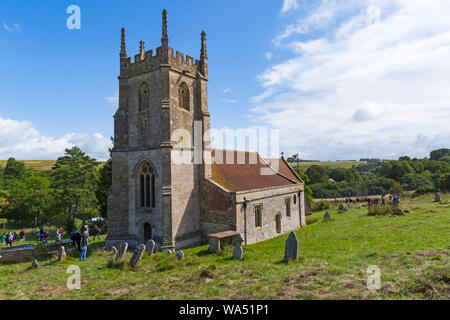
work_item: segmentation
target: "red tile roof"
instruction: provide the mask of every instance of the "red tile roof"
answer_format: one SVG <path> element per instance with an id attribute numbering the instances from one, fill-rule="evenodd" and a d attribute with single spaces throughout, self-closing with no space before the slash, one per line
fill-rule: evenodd
<path id="1" fill-rule="evenodd" d="M 213 181 L 224 187 L 226 189 L 232 192 L 246 191 L 253 190 L 299 184 L 303 182 L 294 175 L 284 160 L 279 160 L 279 169 L 274 161 L 274 167 L 271 166 L 262 158 L 257 153 L 231 150 L 212 150 L 212 175 Z"/>

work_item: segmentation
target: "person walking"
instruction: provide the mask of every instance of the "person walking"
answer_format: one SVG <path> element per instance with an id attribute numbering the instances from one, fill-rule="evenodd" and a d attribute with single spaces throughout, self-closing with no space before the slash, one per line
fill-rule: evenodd
<path id="1" fill-rule="evenodd" d="M 23 229 L 21 230 L 19 236 L 20 234 L 20 242 L 24 242 L 25 240 L 25 232 Z"/>
<path id="2" fill-rule="evenodd" d="M 97 236 L 98 238 L 99 242 L 101 240 L 100 237 L 100 233 L 101 229 L 96 225 L 94 227 L 94 236 L 93 240 L 94 242 Z"/>
<path id="3" fill-rule="evenodd" d="M 12 247 L 13 239 L 13 237 L 10 231 L 7 235 L 6 239 L 7 245 L 10 245 L 8 246 Z"/>
<path id="4" fill-rule="evenodd" d="M 80 250 L 81 252 L 81 236 L 77 228 L 75 226 L 72 231 L 70 236 L 73 243 L 77 248 L 79 252 Z"/>
<path id="5" fill-rule="evenodd" d="M 81 241 L 81 248 L 80 261 L 86 261 L 87 247 L 89 239 L 89 237 L 87 231 L 85 231 L 82 236 Z"/>
<path id="6" fill-rule="evenodd" d="M 6 245 L 6 235 L 4 232 L 1 237 L 2 248 L 3 247 L 7 246 Z"/>

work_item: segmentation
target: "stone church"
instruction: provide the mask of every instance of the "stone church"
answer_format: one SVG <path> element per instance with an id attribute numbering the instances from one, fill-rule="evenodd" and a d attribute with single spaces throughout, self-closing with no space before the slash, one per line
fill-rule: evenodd
<path id="1" fill-rule="evenodd" d="M 119 106 L 114 118 L 114 145 L 112 151 L 112 184 L 108 197 L 108 228 L 107 247 L 126 240 L 132 248 L 153 238 L 160 250 L 179 249 L 205 244 L 209 234 L 230 231 L 239 232 L 247 245 L 278 236 L 305 226 L 305 203 L 304 184 L 284 159 L 264 159 L 256 153 L 231 150 L 213 150 L 210 145 L 210 118 L 207 93 L 208 63 L 205 32 L 201 32 L 201 48 L 200 59 L 196 60 L 170 47 L 167 30 L 167 13 L 164 9 L 163 16 L 161 46 L 154 50 L 145 51 L 144 42 L 140 41 L 140 52 L 134 58 L 128 57 L 126 50 L 125 30 L 122 28 L 120 59 L 119 92 Z M 191 161 L 174 161 L 176 153 L 181 151 L 188 154 Z M 201 161 L 197 162 L 192 160 L 196 151 L 192 145 L 200 146 Z M 195 137 L 194 124 L 200 124 L 201 134 L 200 139 Z M 175 133 L 181 131 L 189 138 L 184 141 Z"/>

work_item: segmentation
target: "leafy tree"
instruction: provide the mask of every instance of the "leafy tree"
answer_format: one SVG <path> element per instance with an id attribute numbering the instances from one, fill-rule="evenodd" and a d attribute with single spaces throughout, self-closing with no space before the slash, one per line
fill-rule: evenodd
<path id="1" fill-rule="evenodd" d="M 446 162 L 450 164 L 450 156 L 448 155 L 442 157 L 438 160 L 441 161 Z"/>
<path id="2" fill-rule="evenodd" d="M 434 185 L 432 177 L 432 175 L 429 171 L 425 171 L 425 172 L 419 174 L 415 173 L 410 173 L 405 175 L 402 179 L 402 183 L 405 190 L 412 191 L 416 190 L 420 187 L 427 186 L 432 186 Z"/>
<path id="3" fill-rule="evenodd" d="M 103 167 L 99 171 L 99 179 L 96 192 L 96 196 L 99 203 L 101 216 L 105 218 L 107 217 L 107 195 L 112 183 L 112 161 L 110 158 Z"/>
<path id="4" fill-rule="evenodd" d="M 344 168 L 334 168 L 336 169 L 331 169 L 329 173 L 329 177 L 335 181 L 339 182 L 346 181 L 358 181 L 362 180 L 360 173 L 355 169 L 353 168 L 346 169 Z"/>
<path id="5" fill-rule="evenodd" d="M 450 172 L 450 164 L 446 162 L 442 161 L 433 160 L 429 160 L 425 162 L 424 166 L 425 170 L 427 170 L 434 174 L 437 173 L 446 173 Z"/>
<path id="6" fill-rule="evenodd" d="M 4 170 L 3 171 L 3 175 L 5 183 L 5 186 L 7 186 L 9 182 L 15 179 L 19 179 L 23 177 L 25 175 L 26 171 L 26 170 L 25 166 L 23 162 L 17 161 L 13 158 L 9 158 L 6 165 Z"/>
<path id="7" fill-rule="evenodd" d="M 435 150 L 430 153 L 430 160 L 438 160 L 444 156 L 450 156 L 450 149 L 444 148 L 443 149 Z"/>
<path id="8" fill-rule="evenodd" d="M 52 169 L 52 187 L 55 191 L 55 196 L 56 200 L 55 207 L 63 213 L 74 223 L 75 215 L 74 209 L 81 213 L 97 215 L 98 211 L 98 205 L 95 193 L 97 187 L 98 175 L 97 166 L 100 164 L 95 159 L 88 156 L 77 147 L 65 150 L 65 155 L 57 159 Z"/>
<path id="9" fill-rule="evenodd" d="M 327 182 L 329 179 L 328 173 L 326 168 L 319 165 L 313 165 L 307 169 L 306 174 L 309 177 L 311 184 L 319 183 L 323 182 Z"/>
<path id="10" fill-rule="evenodd" d="M 309 202 L 312 203 L 313 203 L 314 199 L 313 196 L 313 192 L 309 186 L 307 184 L 311 183 L 310 182 L 310 180 L 307 174 L 301 169 L 297 167 L 294 167 L 293 169 L 304 183 L 304 185 L 305 183 L 304 190 Z"/>

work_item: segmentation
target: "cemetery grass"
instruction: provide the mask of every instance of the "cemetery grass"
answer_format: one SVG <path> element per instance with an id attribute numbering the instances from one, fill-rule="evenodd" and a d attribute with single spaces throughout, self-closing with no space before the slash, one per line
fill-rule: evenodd
<path id="1" fill-rule="evenodd" d="M 185 258 L 180 262 L 175 257 L 160 253 L 151 257 L 145 255 L 140 265 L 134 268 L 127 266 L 132 254 L 128 253 L 124 263 L 115 264 L 110 253 L 102 253 L 98 250 L 104 245 L 102 241 L 89 245 L 87 262 L 79 262 L 77 256 L 58 263 L 55 258 L 42 262 L 39 269 L 30 269 L 31 262 L 0 266 L 0 299 L 271 299 L 450 299 L 450 233 L 450 196 L 444 194 L 442 203 L 434 204 L 432 195 L 408 200 L 402 208 L 412 212 L 404 216 L 368 216 L 366 208 L 356 208 L 343 214 L 331 209 L 332 222 L 322 222 L 324 212 L 318 212 L 307 218 L 312 224 L 296 232 L 300 243 L 299 261 L 287 264 L 283 263 L 286 235 L 254 245 L 244 246 L 244 259 L 240 261 L 232 260 L 232 247 L 218 254 L 209 254 L 206 246 L 185 250 Z M 68 275 L 65 270 L 71 265 L 79 265 L 81 270 L 81 289 L 70 291 L 66 286 Z M 367 290 L 367 268 L 376 264 L 381 270 L 381 290 Z"/>

